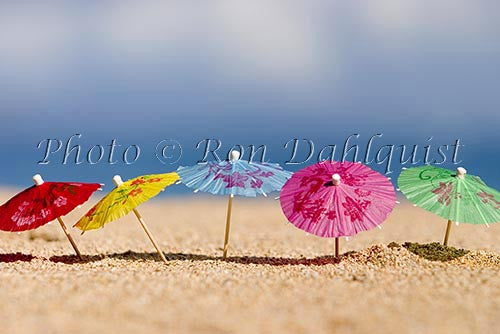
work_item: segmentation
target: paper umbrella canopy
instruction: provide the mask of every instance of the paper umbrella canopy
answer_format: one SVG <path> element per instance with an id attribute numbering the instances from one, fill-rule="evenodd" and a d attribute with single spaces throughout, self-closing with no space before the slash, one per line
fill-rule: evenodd
<path id="1" fill-rule="evenodd" d="M 92 193 L 102 186 L 96 183 L 56 182 L 45 182 L 41 181 L 39 185 L 35 185 L 22 191 L 0 207 L 0 230 L 7 231 L 23 231 L 35 229 L 45 224 L 69 213 L 75 208 L 88 200 Z M 37 175 L 35 179 L 42 178 Z"/>
<path id="2" fill-rule="evenodd" d="M 174 173 L 144 175 L 124 182 L 116 187 L 103 198 L 82 217 L 74 226 L 83 231 L 86 231 L 103 227 L 105 224 L 118 219 L 126 215 L 138 206 L 159 194 L 164 188 L 172 184 L 178 180 L 178 175 Z"/>
<path id="3" fill-rule="evenodd" d="M 404 169 L 398 179 L 398 187 L 408 200 L 416 205 L 441 217 L 448 220 L 448 224 L 443 244 L 447 246 L 451 222 L 477 224 L 488 224 L 500 221 L 500 193 L 494 189 L 489 187 L 477 176 L 467 174 L 465 169 L 460 167 L 453 171 L 427 165 L 414 168 Z"/>
<path id="4" fill-rule="evenodd" d="M 281 207 L 285 215 L 292 224 L 308 233 L 323 237 L 331 237 L 352 236 L 362 231 L 368 230 L 377 226 L 383 222 L 394 208 L 396 199 L 393 185 L 388 178 L 364 165 L 359 163 L 345 162 L 333 162 L 325 161 L 307 167 L 293 174 L 284 186 L 280 194 Z M 338 239 L 336 245 L 336 255 L 338 255 Z"/>
<path id="5" fill-rule="evenodd" d="M 232 151 L 232 158 L 221 162 L 211 161 L 206 163 L 188 167 L 179 167 L 177 171 L 181 179 L 183 184 L 197 192 L 199 191 L 211 193 L 217 195 L 235 195 L 253 197 L 260 195 L 266 196 L 268 193 L 281 190 L 283 185 L 291 175 L 291 172 L 286 171 L 277 164 L 268 163 L 250 162 L 239 159 L 239 151 Z"/>

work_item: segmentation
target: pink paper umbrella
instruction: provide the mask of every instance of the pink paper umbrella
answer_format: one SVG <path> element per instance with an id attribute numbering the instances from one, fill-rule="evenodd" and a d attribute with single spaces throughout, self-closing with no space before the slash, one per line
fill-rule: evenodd
<path id="1" fill-rule="evenodd" d="M 322 237 L 332 237 L 336 238 L 335 254 L 338 258 L 338 237 L 345 236 L 352 236 L 362 231 L 371 229 L 381 224 L 395 207 L 396 197 L 393 185 L 388 178 L 381 174 L 360 163 L 324 161 L 307 167 L 293 174 L 281 190 L 280 199 L 282 210 L 289 221 L 297 227 L 309 233 Z"/>

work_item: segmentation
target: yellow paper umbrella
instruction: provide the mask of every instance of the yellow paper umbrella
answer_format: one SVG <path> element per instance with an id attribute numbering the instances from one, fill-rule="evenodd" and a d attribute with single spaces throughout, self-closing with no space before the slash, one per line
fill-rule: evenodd
<path id="1" fill-rule="evenodd" d="M 89 230 L 101 228 L 107 223 L 115 220 L 133 211 L 136 217 L 156 249 L 162 260 L 167 263 L 166 258 L 153 237 L 136 207 L 157 195 L 166 187 L 176 182 L 180 177 L 174 171 L 173 173 L 145 175 L 123 182 L 119 175 L 112 177 L 116 187 L 87 212 L 74 226 L 78 228 L 84 232 Z"/>

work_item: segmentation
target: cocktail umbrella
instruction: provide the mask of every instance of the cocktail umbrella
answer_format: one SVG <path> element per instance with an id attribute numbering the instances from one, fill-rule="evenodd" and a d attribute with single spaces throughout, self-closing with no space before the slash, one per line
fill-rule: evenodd
<path id="1" fill-rule="evenodd" d="M 157 195 L 166 187 L 177 181 L 179 177 L 174 171 L 173 173 L 145 175 L 123 182 L 119 175 L 112 177 L 116 187 L 87 212 L 74 226 L 78 228 L 84 232 L 90 230 L 102 227 L 107 223 L 126 215 L 132 211 L 136 217 L 163 261 L 167 264 L 167 261 L 159 246 L 146 225 L 142 217 L 136 207 Z"/>
<path id="2" fill-rule="evenodd" d="M 67 229 L 61 217 L 69 213 L 76 207 L 87 201 L 93 192 L 99 189 L 102 185 L 94 183 L 60 182 L 44 182 L 41 176 L 37 174 L 33 178 L 35 185 L 26 189 L 12 198 L 0 207 L 0 230 L 7 231 L 23 231 L 35 229 L 53 220 L 57 219 L 69 241 L 80 259 L 82 259 L 81 253 L 78 249 L 76 244 Z"/>
<path id="3" fill-rule="evenodd" d="M 280 194 L 281 207 L 285 215 L 293 225 L 309 233 L 322 237 L 335 238 L 335 257 L 339 256 L 339 236 L 352 236 L 362 231 L 368 230 L 381 224 L 391 212 L 396 202 L 394 187 L 388 178 L 381 174 L 360 163 L 323 161 L 305 168 L 293 174 L 283 187 Z"/>
<path id="4" fill-rule="evenodd" d="M 239 160 L 240 154 L 238 151 L 231 151 L 231 159 L 219 162 L 210 162 L 189 167 L 179 167 L 177 171 L 183 183 L 196 192 L 200 191 L 207 192 L 217 195 L 225 195 L 229 196 L 226 220 L 226 225 L 223 252 L 223 257 L 227 258 L 232 204 L 232 200 L 235 195 L 254 197 L 261 195 L 265 196 L 271 192 L 280 190 L 287 179 L 291 176 L 290 172 L 284 170 L 277 164 L 251 162 Z"/>
<path id="5" fill-rule="evenodd" d="M 479 177 L 467 174 L 466 170 L 461 167 L 454 171 L 428 165 L 403 170 L 398 179 L 398 185 L 401 191 L 409 201 L 422 208 L 448 220 L 445 236 L 443 244 L 447 245 L 452 222 L 460 223 L 483 224 L 495 223 L 500 221 L 500 193 L 486 185 Z"/>

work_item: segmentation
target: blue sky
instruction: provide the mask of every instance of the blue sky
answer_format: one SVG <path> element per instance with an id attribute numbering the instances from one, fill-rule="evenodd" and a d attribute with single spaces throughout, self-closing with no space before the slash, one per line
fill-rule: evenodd
<path id="1" fill-rule="evenodd" d="M 451 144 L 459 137 L 463 143 L 463 164 L 471 173 L 480 175 L 490 184 L 498 188 L 500 100 L 497 90 L 500 85 L 500 23 L 497 18 L 500 4 L 490 1 L 381 1 L 218 1 L 201 3 L 197 1 L 114 1 L 58 3 L 0 1 L 0 94 L 1 148 L 0 184 L 28 186 L 32 173 L 41 172 L 48 179 L 72 179 L 104 182 L 117 172 L 129 177 L 142 173 L 169 171 L 178 165 L 163 165 L 154 158 L 154 145 L 163 138 L 173 138 L 182 142 L 185 153 L 180 163 L 193 164 L 199 155 L 193 145 L 202 138 L 220 138 L 227 147 L 233 144 L 267 144 L 272 150 L 271 159 L 282 163 L 287 156 L 280 147 L 290 138 L 312 138 L 317 145 L 341 144 L 349 134 L 359 133 L 361 147 L 375 133 L 384 133 L 383 143 L 395 145 L 425 143 L 430 136 L 435 144 Z M 140 145 L 144 150 L 142 159 L 134 165 L 36 165 L 42 155 L 35 145 L 44 138 L 66 138 L 75 133 L 82 133 L 82 149 L 95 144 L 107 145 L 113 137 L 123 143 Z"/>

